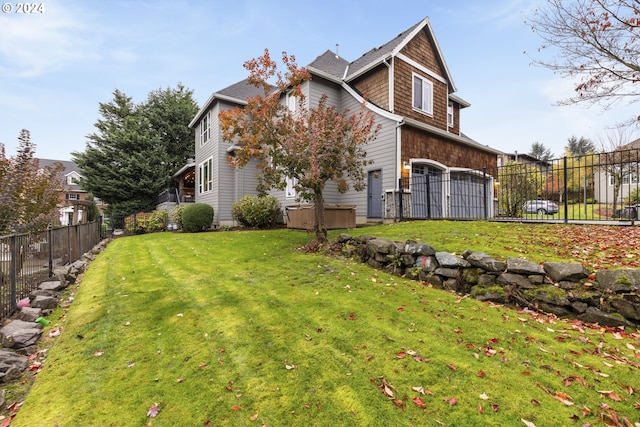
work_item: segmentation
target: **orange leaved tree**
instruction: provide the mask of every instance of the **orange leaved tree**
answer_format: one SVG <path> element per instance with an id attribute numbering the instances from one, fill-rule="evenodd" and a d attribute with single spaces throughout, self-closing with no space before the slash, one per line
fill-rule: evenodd
<path id="1" fill-rule="evenodd" d="M 363 103 L 358 113 L 350 114 L 348 110 L 339 111 L 329 104 L 326 96 L 322 96 L 316 106 L 309 106 L 302 88 L 303 84 L 311 79 L 309 72 L 296 64 L 295 57 L 283 52 L 282 61 L 285 71 L 278 71 L 278 66 L 266 50 L 261 57 L 247 61 L 244 66 L 249 72 L 248 83 L 262 89 L 262 94 L 248 99 L 244 107 L 221 112 L 219 116 L 224 140 L 241 146 L 230 160 L 232 167 L 243 167 L 253 158 L 261 158 L 258 191 L 263 193 L 272 188 L 284 190 L 288 179 L 292 181 L 299 199 L 312 202 L 315 206 L 315 219 L 314 230 L 317 242 L 323 244 L 328 242 L 323 209 L 324 201 L 323 192 L 328 181 L 335 182 L 339 192 L 344 193 L 351 187 L 360 192 L 365 188 L 365 166 L 372 162 L 366 158 L 364 146 L 378 135 L 380 126 L 375 123 L 374 116 Z"/>

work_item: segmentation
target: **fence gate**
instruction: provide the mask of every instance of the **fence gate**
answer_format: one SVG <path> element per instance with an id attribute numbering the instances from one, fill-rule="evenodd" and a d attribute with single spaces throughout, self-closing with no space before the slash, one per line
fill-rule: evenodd
<path id="1" fill-rule="evenodd" d="M 487 196 L 491 182 L 485 176 L 481 175 L 474 171 L 452 171 L 450 174 L 450 217 L 458 219 L 475 219 L 486 218 L 488 214 Z"/>
<path id="2" fill-rule="evenodd" d="M 410 181 L 411 207 L 411 214 L 413 218 L 422 219 L 443 218 L 443 208 L 442 171 L 426 165 L 414 164 L 412 168 L 412 173 Z"/>

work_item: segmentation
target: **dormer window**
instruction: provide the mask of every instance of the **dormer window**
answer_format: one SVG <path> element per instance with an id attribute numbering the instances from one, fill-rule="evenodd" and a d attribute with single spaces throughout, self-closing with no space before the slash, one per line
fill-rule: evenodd
<path id="1" fill-rule="evenodd" d="M 414 73 L 413 78 L 413 109 L 429 115 L 433 115 L 433 84 L 428 80 Z"/>
<path id="2" fill-rule="evenodd" d="M 78 185 L 80 179 L 80 175 L 77 172 L 73 171 L 66 175 L 66 184 L 69 185 Z"/>

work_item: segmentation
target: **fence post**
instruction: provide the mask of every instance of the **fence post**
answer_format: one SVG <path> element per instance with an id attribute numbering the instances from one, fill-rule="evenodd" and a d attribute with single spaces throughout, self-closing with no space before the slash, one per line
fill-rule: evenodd
<path id="1" fill-rule="evenodd" d="M 52 229 L 52 224 L 49 224 L 47 231 L 47 239 L 49 248 L 48 249 L 48 263 L 49 277 L 53 277 L 53 243 L 52 238 L 53 234 Z"/>
<path id="2" fill-rule="evenodd" d="M 9 297 L 10 301 L 10 311 L 12 312 L 16 310 L 17 306 L 17 281 L 18 257 L 19 257 L 17 241 L 17 234 L 15 230 L 13 230 L 10 239 L 10 250 L 11 254 L 10 271 L 10 293 Z"/>
<path id="3" fill-rule="evenodd" d="M 399 188 L 398 195 L 398 199 L 399 213 L 398 218 L 399 216 L 399 221 L 403 221 L 403 189 L 402 178 L 399 178 L 398 183 L 398 190 Z"/>
<path id="4" fill-rule="evenodd" d="M 425 174 L 426 195 L 427 219 L 431 219 L 431 207 L 430 180 L 430 176 L 428 172 L 427 174 Z"/>
<path id="5" fill-rule="evenodd" d="M 563 182 L 564 187 L 563 190 L 564 212 L 564 224 L 568 223 L 568 202 L 567 198 L 568 194 L 568 178 L 567 174 L 568 170 L 567 161 L 567 156 L 563 156 L 563 161 L 564 177 Z"/>
<path id="6" fill-rule="evenodd" d="M 486 171 L 486 167 L 483 167 L 483 201 L 484 215 L 484 219 L 486 220 L 488 219 L 488 215 L 487 194 L 487 188 Z"/>

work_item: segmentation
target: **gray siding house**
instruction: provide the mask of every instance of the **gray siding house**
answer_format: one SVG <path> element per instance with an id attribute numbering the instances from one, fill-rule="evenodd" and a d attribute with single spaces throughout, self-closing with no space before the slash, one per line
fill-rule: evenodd
<path id="1" fill-rule="evenodd" d="M 366 146 L 367 157 L 374 161 L 367 169 L 367 189 L 361 192 L 351 190 L 341 195 L 332 183 L 325 189 L 325 199 L 328 204 L 355 205 L 357 223 L 392 220 L 398 216 L 398 199 L 402 193 L 405 207 L 413 202 L 415 211 L 418 205 L 409 188 L 401 188 L 400 178 L 416 181 L 428 172 L 443 177 L 478 176 L 477 171 L 485 167 L 495 169 L 499 151 L 472 140 L 460 132 L 460 112 L 471 105 L 453 93 L 456 88 L 429 21 L 425 18 L 390 41 L 350 62 L 328 49 L 306 67 L 313 77 L 303 87 L 310 108 L 316 107 L 322 95 L 326 95 L 330 106 L 356 113 L 366 98 L 366 105 L 382 128 L 377 138 Z M 231 215 L 231 205 L 245 194 L 255 194 L 257 170 L 250 164 L 241 169 L 232 169 L 225 160 L 237 147 L 222 141 L 218 118 L 219 111 L 245 105 L 247 97 L 262 94 L 244 80 L 211 95 L 189 125 L 195 129 L 196 201 L 212 205 L 215 213 L 214 226 L 234 225 Z M 450 217 L 452 210 L 449 205 L 455 185 L 443 185 L 437 201 L 439 217 Z M 273 191 L 284 207 L 299 203 L 290 188 L 285 191 Z M 483 185 L 492 190 L 494 177 L 489 176 Z M 286 102 L 286 94 L 282 94 L 282 102 Z"/>

